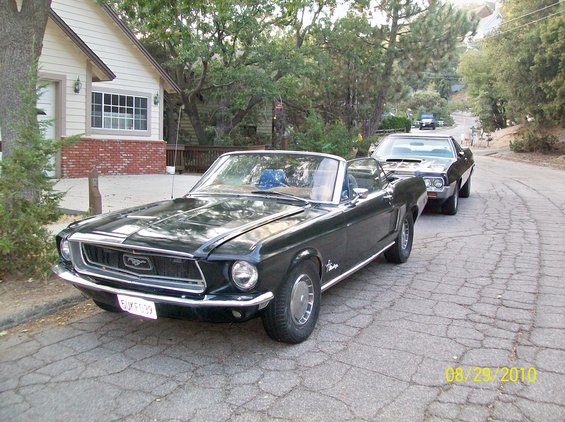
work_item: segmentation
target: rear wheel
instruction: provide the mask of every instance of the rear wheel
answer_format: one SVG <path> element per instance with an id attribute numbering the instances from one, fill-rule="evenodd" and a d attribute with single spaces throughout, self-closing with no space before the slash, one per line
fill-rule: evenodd
<path id="1" fill-rule="evenodd" d="M 459 193 L 459 196 L 462 198 L 468 198 L 470 195 L 471 181 L 471 177 L 470 175 L 465 184 L 461 189 Z"/>
<path id="2" fill-rule="evenodd" d="M 414 230 L 414 223 L 412 215 L 408 210 L 405 215 L 402 221 L 399 232 L 396 238 L 393 246 L 386 250 L 384 254 L 387 261 L 394 263 L 403 263 L 407 261 L 410 255 L 413 242 Z"/>
<path id="3" fill-rule="evenodd" d="M 95 300 L 93 300 L 94 302 L 99 308 L 109 312 L 119 313 L 123 311 L 122 310 L 119 306 L 115 305 L 111 305 L 106 303 Z"/>
<path id="4" fill-rule="evenodd" d="M 456 215 L 458 210 L 459 198 L 459 185 L 456 185 L 455 191 L 454 192 L 452 196 L 448 198 L 446 202 L 442 205 L 442 210 L 443 214 L 448 215 Z"/>
<path id="5" fill-rule="evenodd" d="M 301 263 L 291 271 L 289 275 L 265 310 L 262 319 L 265 330 L 272 339 L 287 343 L 299 343 L 307 339 L 313 331 L 317 321 L 319 313 L 321 295 L 320 278 L 316 267 L 312 261 L 306 261 Z"/>

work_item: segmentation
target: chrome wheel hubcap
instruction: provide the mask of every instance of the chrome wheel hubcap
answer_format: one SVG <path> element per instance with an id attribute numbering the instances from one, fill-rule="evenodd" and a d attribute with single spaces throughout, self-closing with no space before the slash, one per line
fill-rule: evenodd
<path id="1" fill-rule="evenodd" d="M 298 325 L 304 325 L 308 320 L 312 312 L 314 301 L 314 289 L 312 280 L 305 274 L 301 274 L 296 280 L 293 286 L 290 299 L 290 311 L 293 321 Z"/>
<path id="2" fill-rule="evenodd" d="M 401 230 L 400 243 L 401 249 L 404 250 L 407 248 L 409 242 L 410 234 L 410 228 L 407 220 L 404 220 L 402 226 Z"/>

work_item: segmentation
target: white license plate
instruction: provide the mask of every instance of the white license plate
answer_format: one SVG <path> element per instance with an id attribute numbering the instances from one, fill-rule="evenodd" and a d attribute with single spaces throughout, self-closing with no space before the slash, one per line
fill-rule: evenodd
<path id="1" fill-rule="evenodd" d="M 118 294 L 117 296 L 119 304 L 122 310 L 129 313 L 148 318 L 153 319 L 157 319 L 157 315 L 155 306 L 154 302 L 143 299 L 127 296 L 122 295 Z"/>

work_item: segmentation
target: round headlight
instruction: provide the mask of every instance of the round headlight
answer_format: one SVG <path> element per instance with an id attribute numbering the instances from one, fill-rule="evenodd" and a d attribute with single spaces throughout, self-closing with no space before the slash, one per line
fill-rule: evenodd
<path id="1" fill-rule="evenodd" d="M 258 278 L 258 273 L 257 269 L 254 265 L 249 263 L 245 261 L 236 261 L 232 266 L 231 271 L 231 275 L 232 279 L 238 288 L 242 290 L 249 290 L 253 288 L 257 284 Z"/>
<path id="2" fill-rule="evenodd" d="M 426 178 L 424 179 L 426 188 L 427 188 L 431 187 L 432 183 L 430 179 Z"/>
<path id="3" fill-rule="evenodd" d="M 443 187 L 443 180 L 440 178 L 435 178 L 433 182 L 434 187 L 438 189 Z"/>
<path id="4" fill-rule="evenodd" d="M 63 239 L 60 245 L 60 251 L 62 258 L 66 260 L 67 261 L 71 261 L 71 254 L 70 243 L 67 239 Z"/>

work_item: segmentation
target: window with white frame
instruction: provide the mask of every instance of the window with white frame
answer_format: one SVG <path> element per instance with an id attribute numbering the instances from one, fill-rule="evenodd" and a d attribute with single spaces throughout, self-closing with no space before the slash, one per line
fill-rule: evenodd
<path id="1" fill-rule="evenodd" d="M 148 98 L 135 96 L 100 92 L 92 92 L 91 128 L 102 129 L 132 131 L 147 131 L 148 127 Z"/>

